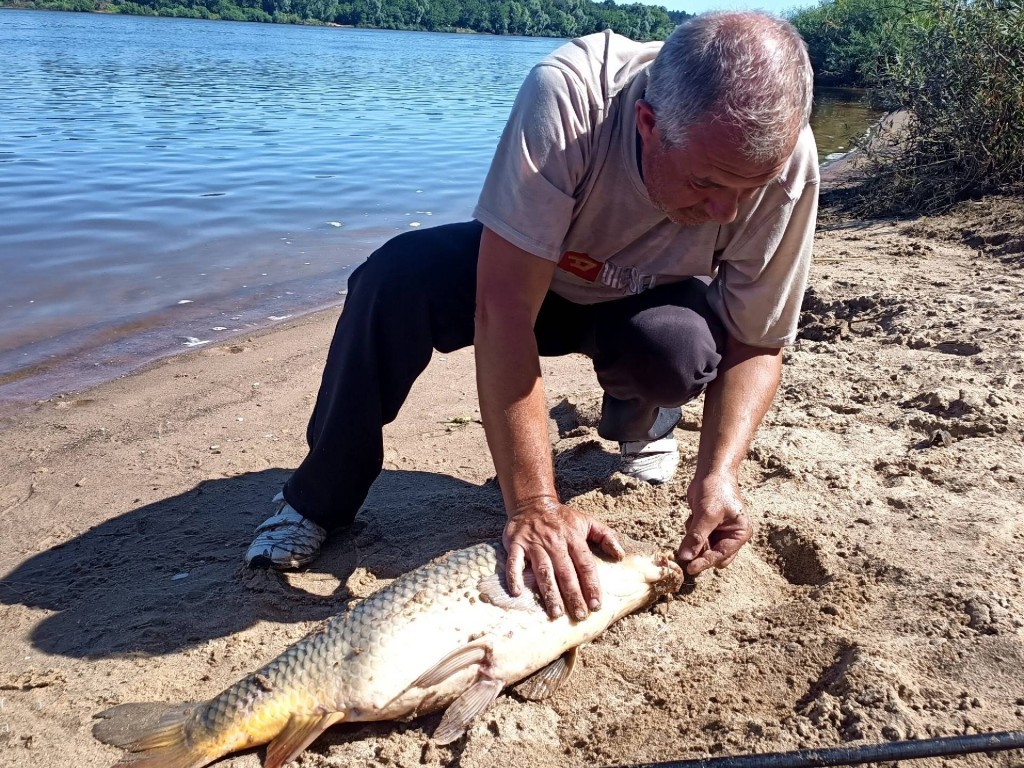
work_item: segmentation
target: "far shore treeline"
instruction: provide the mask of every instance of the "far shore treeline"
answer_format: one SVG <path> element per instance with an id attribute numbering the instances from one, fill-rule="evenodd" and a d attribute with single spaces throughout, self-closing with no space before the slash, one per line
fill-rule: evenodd
<path id="1" fill-rule="evenodd" d="M 611 0 L 596 3 L 589 0 L 0 0 L 0 7 L 212 19 L 301 24 L 331 24 L 368 28 L 446 32 L 473 32 L 503 35 L 573 37 L 611 29 L 637 40 L 664 39 L 673 28 L 691 15 L 683 12 L 669 12 L 664 8 L 637 3 L 620 5 Z"/>

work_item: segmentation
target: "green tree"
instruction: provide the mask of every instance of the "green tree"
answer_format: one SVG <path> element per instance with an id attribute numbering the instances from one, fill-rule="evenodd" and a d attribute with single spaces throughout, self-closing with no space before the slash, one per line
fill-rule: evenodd
<path id="1" fill-rule="evenodd" d="M 665 9 L 636 3 L 621 7 L 611 0 L 596 4 L 589 0 L 24 0 L 0 0 L 0 6 L 23 6 L 83 10 L 94 10 L 96 1 L 112 12 L 142 15 L 163 15 L 286 23 L 316 23 L 329 22 L 365 27 L 397 29 L 470 30 L 486 33 L 572 37 L 611 28 L 620 33 L 642 40 L 664 38 L 671 30 L 674 23 L 687 14 L 669 14 Z"/>
<path id="2" fill-rule="evenodd" d="M 797 13 L 790 19 L 807 43 L 817 83 L 824 85 L 863 86 L 870 82 L 879 65 L 883 50 L 889 46 L 891 39 L 912 11 L 910 4 L 918 0 L 827 0 L 819 5 Z"/>

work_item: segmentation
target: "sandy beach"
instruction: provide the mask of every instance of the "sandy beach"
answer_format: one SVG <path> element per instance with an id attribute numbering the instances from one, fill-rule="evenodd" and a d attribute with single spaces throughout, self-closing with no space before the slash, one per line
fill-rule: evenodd
<path id="1" fill-rule="evenodd" d="M 799 342 L 787 351 L 783 385 L 743 468 L 742 481 L 757 533 L 732 568 L 699 577 L 690 591 L 619 622 L 583 652 L 573 680 L 551 700 L 537 704 L 506 693 L 461 742 L 439 748 L 428 738 L 440 715 L 399 723 L 336 726 L 299 759 L 297 766 L 581 766 L 621 764 L 1024 728 L 1024 360 L 1024 200 L 993 198 L 965 204 L 946 216 L 911 221 L 849 222 L 826 214 L 820 227 Z M 253 529 L 272 509 L 271 498 L 304 454 L 304 431 L 337 313 L 334 309 L 165 360 L 131 376 L 38 403 L 0 432 L 0 538 L 0 765 L 39 768 L 111 766 L 122 754 L 91 737 L 93 715 L 121 701 L 191 701 L 212 696 L 347 605 L 446 550 L 499 536 L 504 519 L 476 403 L 472 350 L 436 356 L 386 437 L 386 468 L 350 535 L 332 541 L 312 569 L 289 575 L 247 572 L 239 566 Z M 676 433 L 686 456 L 676 483 L 642 487 L 614 473 L 617 454 L 594 430 L 600 392 L 587 359 L 572 357 L 545 361 L 553 441 L 562 497 L 631 536 L 676 547 L 687 515 L 684 497 L 698 441 L 700 404 L 691 405 Z M 914 766 L 1023 766 L 1024 752 L 912 762 Z M 217 766 L 256 768 L 259 750 L 226 759 Z"/>

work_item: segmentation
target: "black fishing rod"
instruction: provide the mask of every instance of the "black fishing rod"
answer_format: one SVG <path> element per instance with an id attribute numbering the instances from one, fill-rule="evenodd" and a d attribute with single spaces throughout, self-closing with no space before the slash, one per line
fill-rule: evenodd
<path id="1" fill-rule="evenodd" d="M 820 768 L 826 766 L 857 765 L 870 762 L 904 760 L 1016 749 L 1024 749 L 1024 731 L 1012 731 L 904 741 L 849 747 L 806 749 L 797 751 L 717 757 L 622 766 L 617 768 Z"/>

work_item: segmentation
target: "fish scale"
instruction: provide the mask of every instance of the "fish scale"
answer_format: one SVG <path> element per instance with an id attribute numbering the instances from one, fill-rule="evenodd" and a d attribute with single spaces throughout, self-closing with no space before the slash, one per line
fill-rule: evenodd
<path id="1" fill-rule="evenodd" d="M 336 668 L 342 658 L 359 666 L 372 666 L 379 654 L 374 652 L 379 636 L 388 633 L 388 621 L 405 609 L 416 596 L 425 592 L 435 597 L 451 594 L 453 581 L 480 580 L 494 573 L 500 558 L 497 544 L 484 543 L 457 552 L 454 556 L 442 559 L 399 577 L 388 587 L 362 601 L 349 611 L 332 619 L 323 630 L 304 639 L 270 663 L 239 681 L 214 699 L 197 714 L 198 723 L 208 730 L 223 728 L 233 722 L 239 714 L 248 714 L 263 701 L 273 699 L 274 692 L 286 680 L 292 687 L 297 681 L 312 690 L 327 691 L 345 687 L 345 681 L 338 679 Z M 309 711 L 315 711 L 320 702 L 309 696 L 306 702 Z M 332 699 L 344 699 L 346 691 L 340 689 Z"/>
<path id="2" fill-rule="evenodd" d="M 550 695 L 571 673 L 576 647 L 593 639 L 613 622 L 682 584 L 680 567 L 651 546 L 629 541 L 620 563 L 598 558 L 596 564 L 602 590 L 602 607 L 583 620 L 549 619 L 534 592 L 512 597 L 504 586 L 505 552 L 498 541 L 452 552 L 400 577 L 208 701 L 190 707 L 166 707 L 168 713 L 158 726 L 131 723 L 140 705 L 127 704 L 105 712 L 93 732 L 102 740 L 123 745 L 137 753 L 123 765 L 141 768 L 200 768 L 228 753 L 270 741 L 265 765 L 277 768 L 298 755 L 321 732 L 335 722 L 408 718 L 452 704 L 434 734 L 439 744 L 452 742 L 493 702 L 502 688 L 537 672 L 530 699 Z M 115 731 L 133 734 L 133 738 L 111 738 Z"/>

